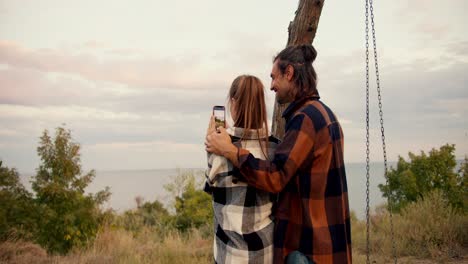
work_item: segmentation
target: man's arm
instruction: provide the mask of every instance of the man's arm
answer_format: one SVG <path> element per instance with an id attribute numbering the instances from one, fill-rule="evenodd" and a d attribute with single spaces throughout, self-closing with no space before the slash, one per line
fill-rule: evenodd
<path id="1" fill-rule="evenodd" d="M 285 136 L 283 142 L 278 145 L 273 160 L 263 160 L 255 158 L 248 150 L 243 149 L 239 149 L 231 143 L 229 137 L 222 128 L 220 133 L 214 133 L 207 136 L 207 151 L 216 153 L 224 156 L 230 160 L 240 171 L 244 176 L 248 184 L 260 189 L 273 193 L 277 193 L 281 191 L 297 171 L 304 161 L 311 155 L 314 144 L 315 132 L 312 121 L 305 114 L 298 114 L 291 119 L 287 124 Z"/>

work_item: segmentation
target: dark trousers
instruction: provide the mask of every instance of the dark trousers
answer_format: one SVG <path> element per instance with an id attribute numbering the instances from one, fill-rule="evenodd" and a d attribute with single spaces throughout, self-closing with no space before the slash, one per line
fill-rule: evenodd
<path id="1" fill-rule="evenodd" d="M 315 263 L 311 260 L 305 255 L 298 251 L 292 251 L 286 258 L 285 264 L 313 264 Z"/>

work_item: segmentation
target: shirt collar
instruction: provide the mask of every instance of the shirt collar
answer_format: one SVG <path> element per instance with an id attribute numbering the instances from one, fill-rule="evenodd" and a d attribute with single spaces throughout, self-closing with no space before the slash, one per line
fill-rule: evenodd
<path id="1" fill-rule="evenodd" d="M 230 127 L 225 131 L 232 136 L 245 139 L 251 139 L 255 140 L 260 138 L 264 138 L 268 137 L 267 133 L 265 128 L 258 130 L 258 134 L 256 129 L 248 129 L 237 127 Z"/>
<path id="2" fill-rule="evenodd" d="M 282 116 L 283 118 L 287 119 L 295 112 L 307 102 L 307 101 L 312 100 L 317 100 L 321 97 L 317 94 L 313 94 L 315 95 L 308 96 L 294 101 L 290 103 L 288 107 L 283 111 Z"/>

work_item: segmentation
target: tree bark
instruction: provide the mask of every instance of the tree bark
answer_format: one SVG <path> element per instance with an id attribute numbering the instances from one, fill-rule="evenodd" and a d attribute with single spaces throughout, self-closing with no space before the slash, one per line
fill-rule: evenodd
<path id="1" fill-rule="evenodd" d="M 289 24 L 288 31 L 288 41 L 286 46 L 305 44 L 312 44 L 316 33 L 323 5 L 325 0 L 299 0 L 299 3 L 294 20 Z M 282 139 L 284 135 L 285 121 L 282 117 L 283 111 L 287 108 L 288 104 L 278 104 L 276 100 L 275 101 L 273 119 L 271 132 L 274 136 L 280 139 Z"/>

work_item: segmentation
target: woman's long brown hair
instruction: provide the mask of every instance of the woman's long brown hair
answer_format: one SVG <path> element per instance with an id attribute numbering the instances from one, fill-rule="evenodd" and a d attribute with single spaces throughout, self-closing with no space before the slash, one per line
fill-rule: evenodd
<path id="1" fill-rule="evenodd" d="M 236 115 L 234 120 L 234 126 L 257 131 L 257 136 L 263 153 L 267 159 L 269 159 L 267 150 L 268 142 L 268 125 L 263 83 L 256 77 L 249 75 L 242 75 L 234 79 L 229 92 L 228 99 L 229 105 L 234 98 L 235 103 Z M 265 137 L 261 139 L 259 131 L 264 129 L 266 133 Z M 244 135 L 240 138 L 243 139 Z"/>

